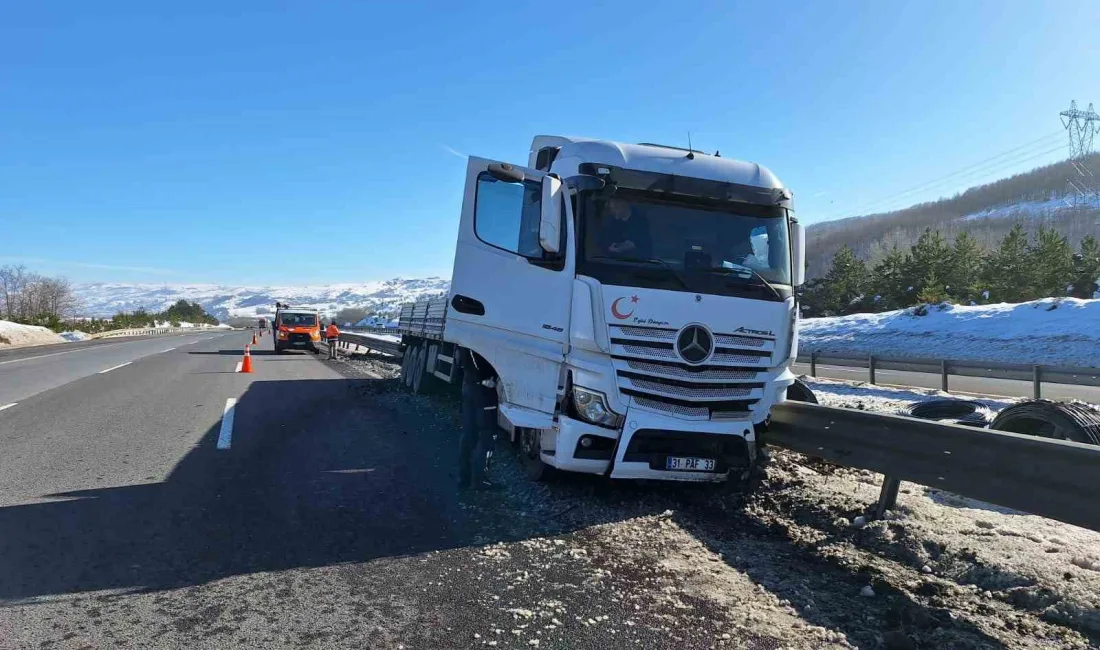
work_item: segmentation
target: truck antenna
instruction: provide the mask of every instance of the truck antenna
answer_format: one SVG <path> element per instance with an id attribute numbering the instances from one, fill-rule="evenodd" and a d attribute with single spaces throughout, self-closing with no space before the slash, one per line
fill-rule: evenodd
<path id="1" fill-rule="evenodd" d="M 690 131 L 688 131 L 688 153 L 686 157 L 690 160 L 694 160 L 694 153 L 692 149 Z"/>

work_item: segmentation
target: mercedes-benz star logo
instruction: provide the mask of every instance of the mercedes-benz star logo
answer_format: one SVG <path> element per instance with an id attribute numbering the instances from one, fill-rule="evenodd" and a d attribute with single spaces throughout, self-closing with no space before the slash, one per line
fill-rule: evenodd
<path id="1" fill-rule="evenodd" d="M 707 360 L 713 351 L 714 343 L 713 335 L 702 325 L 687 325 L 678 335 L 676 341 L 676 349 L 682 359 L 691 364 L 700 364 Z"/>

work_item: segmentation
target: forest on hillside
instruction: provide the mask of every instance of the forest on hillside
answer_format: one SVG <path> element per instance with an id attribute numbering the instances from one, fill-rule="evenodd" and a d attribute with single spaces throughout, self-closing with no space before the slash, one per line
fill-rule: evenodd
<path id="1" fill-rule="evenodd" d="M 892 247 L 878 263 L 870 264 L 859 258 L 849 246 L 842 246 L 834 256 L 826 274 L 808 281 L 802 291 L 802 314 L 807 317 L 834 316 L 856 313 L 872 313 L 946 301 L 962 304 L 1015 303 L 1048 297 L 1100 298 L 1100 238 L 1086 235 L 1075 248 L 1065 235 L 1044 224 L 1038 225 L 1035 237 L 1030 237 L 1018 222 L 996 246 L 987 250 L 968 232 L 960 232 L 951 242 L 933 228 L 926 228 L 914 244 L 906 248 Z"/>
<path id="2" fill-rule="evenodd" d="M 1077 247 L 1086 236 L 1100 237 L 1100 200 L 1096 193 L 1082 197 L 1068 190 L 1068 181 L 1073 180 L 1080 185 L 1100 187 L 1100 154 L 1095 154 L 1077 165 L 1097 174 L 1086 183 L 1081 183 L 1081 171 L 1067 160 L 969 189 L 953 197 L 919 204 L 900 210 L 815 224 L 808 228 L 807 277 L 819 277 L 828 271 L 834 255 L 843 247 L 848 247 L 857 258 L 873 266 L 884 259 L 895 247 L 904 250 L 916 243 L 926 228 L 937 230 L 946 240 L 953 241 L 962 232 L 968 233 L 984 251 L 994 249 L 1018 224 L 1030 235 L 1035 235 L 1040 224 L 1065 236 L 1071 246 Z M 962 218 L 968 215 L 978 215 L 997 208 L 995 216 Z"/>

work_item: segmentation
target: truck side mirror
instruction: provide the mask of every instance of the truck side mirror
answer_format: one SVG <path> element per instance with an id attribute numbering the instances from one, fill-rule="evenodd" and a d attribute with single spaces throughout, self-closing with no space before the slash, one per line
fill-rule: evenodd
<path id="1" fill-rule="evenodd" d="M 806 240 L 805 227 L 800 223 L 796 222 L 792 222 L 791 227 L 792 249 L 792 285 L 796 287 L 804 284 L 805 280 L 806 248 Z"/>
<path id="2" fill-rule="evenodd" d="M 551 254 L 556 254 L 560 252 L 562 213 L 562 202 L 563 198 L 562 183 L 558 178 L 548 175 L 543 178 L 541 209 L 541 217 L 539 229 L 539 244 L 544 251 Z"/>

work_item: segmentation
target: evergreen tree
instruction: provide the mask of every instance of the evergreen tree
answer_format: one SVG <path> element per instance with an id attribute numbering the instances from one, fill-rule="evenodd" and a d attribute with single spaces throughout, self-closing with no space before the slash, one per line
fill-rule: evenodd
<path id="1" fill-rule="evenodd" d="M 958 301 L 964 303 L 980 298 L 981 291 L 979 283 L 985 259 L 984 251 L 978 242 L 970 233 L 964 231 L 957 234 L 950 256 L 950 260 L 945 277 L 945 284 L 947 288 L 947 294 Z"/>
<path id="2" fill-rule="evenodd" d="M 947 297 L 947 292 L 945 286 L 938 273 L 934 270 L 929 270 L 928 274 L 921 280 L 920 285 L 921 288 L 917 295 L 917 302 L 931 304 L 938 303 L 944 301 Z"/>
<path id="3" fill-rule="evenodd" d="M 917 243 L 912 246 L 908 257 L 907 274 L 910 279 L 910 283 L 920 288 L 920 282 L 929 277 L 929 273 L 935 273 L 941 276 L 950 263 L 952 251 L 949 245 L 939 232 L 926 228 L 918 239 Z"/>
<path id="4" fill-rule="evenodd" d="M 911 295 L 906 290 L 909 285 L 907 278 L 907 268 L 908 262 L 905 256 L 895 245 L 871 271 L 870 289 L 874 311 L 884 311 L 906 307 L 911 303 Z"/>
<path id="5" fill-rule="evenodd" d="M 1035 242 L 1028 250 L 1031 266 L 1031 272 L 1034 278 L 1035 298 L 1066 296 L 1073 279 L 1073 251 L 1066 238 L 1055 230 L 1041 224 L 1038 229 Z"/>
<path id="6" fill-rule="evenodd" d="M 1100 288 L 1098 284 L 1100 280 L 1100 241 L 1090 235 L 1083 238 L 1080 244 L 1079 253 L 1074 256 L 1072 289 L 1072 295 L 1079 298 L 1092 298 Z"/>
<path id="7" fill-rule="evenodd" d="M 869 279 L 865 263 L 856 257 L 853 251 L 845 245 L 834 256 L 832 266 L 825 278 L 826 293 L 824 303 L 826 309 L 830 314 L 840 315 L 854 313 L 862 310 Z"/>
<path id="8" fill-rule="evenodd" d="M 1023 302 L 1034 298 L 1034 276 L 1032 272 L 1029 251 L 1028 239 L 1021 224 L 1017 223 L 1004 238 L 996 250 L 986 258 L 983 273 L 983 279 L 990 293 L 988 298 L 994 302 Z"/>

